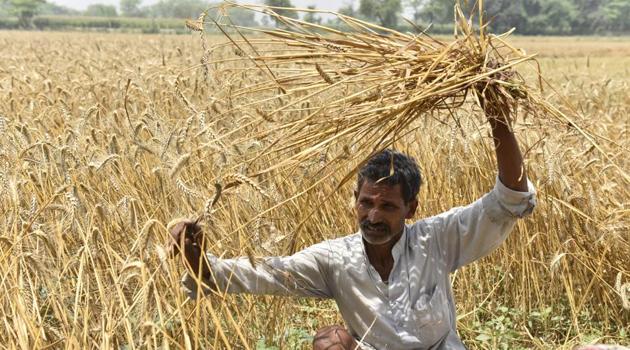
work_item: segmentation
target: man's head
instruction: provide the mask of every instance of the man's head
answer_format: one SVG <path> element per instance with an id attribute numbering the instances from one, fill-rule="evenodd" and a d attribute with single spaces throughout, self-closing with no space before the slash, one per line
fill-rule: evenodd
<path id="1" fill-rule="evenodd" d="M 419 169 L 413 158 L 394 150 L 386 149 L 374 155 L 359 171 L 355 193 L 357 218 L 364 239 L 370 244 L 377 245 L 388 243 L 403 230 L 405 219 L 412 218 L 417 207 L 417 196 L 421 183 L 421 177 Z"/>

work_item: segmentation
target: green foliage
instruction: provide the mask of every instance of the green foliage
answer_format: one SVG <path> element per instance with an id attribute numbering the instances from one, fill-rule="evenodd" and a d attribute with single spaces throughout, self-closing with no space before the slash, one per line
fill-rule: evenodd
<path id="1" fill-rule="evenodd" d="M 361 0 L 359 6 L 359 13 L 370 20 L 376 20 L 381 26 L 389 28 L 396 28 L 398 23 L 398 17 L 403 8 L 400 0 Z"/>
<path id="2" fill-rule="evenodd" d="M 19 27 L 18 19 L 15 17 L 0 17 L 0 30 L 11 29 L 18 29 Z"/>
<path id="3" fill-rule="evenodd" d="M 572 30 L 572 26 L 578 14 L 576 9 L 573 3 L 567 0 L 547 0 L 542 4 L 540 13 L 530 19 L 530 26 L 537 29 L 537 31 L 543 34 L 570 34 Z"/>
<path id="4" fill-rule="evenodd" d="M 102 17 L 115 17 L 118 15 L 116 7 L 112 5 L 96 4 L 90 4 L 87 8 L 83 14 L 87 16 Z"/>
<path id="5" fill-rule="evenodd" d="M 119 2 L 122 17 L 123 16 L 130 17 L 141 17 L 143 13 L 140 9 L 140 6 L 142 2 L 142 0 L 120 0 L 120 4 Z"/>
<path id="6" fill-rule="evenodd" d="M 421 19 L 429 23 L 452 23 L 454 18 L 453 1 L 449 0 L 430 0 L 423 8 L 419 15 Z"/>
<path id="7" fill-rule="evenodd" d="M 43 15 L 80 15 L 81 13 L 80 11 L 64 6 L 58 5 L 54 3 L 44 3 L 39 8 L 38 14 Z"/>
<path id="8" fill-rule="evenodd" d="M 496 33 L 501 33 L 516 27 L 516 33 L 527 35 L 577 35 L 623 33 L 630 33 L 630 0 L 494 0 L 484 2 L 484 14 L 486 21 L 490 21 L 489 31 Z M 385 27 L 406 31 L 413 31 L 431 25 L 430 32 L 447 34 L 453 32 L 454 8 L 455 0 L 360 0 L 358 9 L 353 7 L 352 2 L 347 2 L 337 11 L 342 14 L 354 17 L 361 17 Z M 0 0 L 0 17 L 6 17 L 0 24 L 0 28 L 39 28 L 46 23 L 58 23 L 66 20 L 52 20 L 48 17 L 39 19 L 35 25 L 34 20 L 35 15 L 53 15 L 72 16 L 81 15 L 78 11 L 41 0 Z M 171 18 L 196 18 L 210 7 L 212 0 L 160 0 L 152 5 L 142 6 L 142 0 L 119 0 L 121 15 L 127 17 Z M 259 26 L 253 13 L 240 9 L 231 9 L 229 14 L 234 24 L 245 26 Z M 88 6 L 84 14 L 90 17 L 117 17 L 117 9 L 111 5 L 96 4 Z M 290 0 L 264 0 L 266 5 L 277 7 L 294 7 Z M 403 1 L 416 28 L 399 20 L 402 10 Z M 303 17 L 305 21 L 321 24 L 323 19 L 318 14 L 306 12 Z M 478 15 L 472 7 L 478 2 L 472 1 L 461 1 L 464 13 Z M 350 30 L 338 19 L 329 19 L 326 25 L 331 25 L 343 30 Z M 163 27 L 143 23 L 138 27 L 145 31 L 159 31 Z M 298 18 L 296 11 L 276 9 L 279 14 L 293 18 Z M 269 25 L 269 17 L 264 15 L 261 19 L 263 27 Z M 105 24 L 101 21 L 88 21 L 100 29 Z M 115 27 L 119 24 L 107 22 L 106 28 Z M 207 14 L 213 19 L 218 14 L 211 12 Z M 16 16 L 18 21 L 7 18 L 10 16 Z M 80 27 L 84 27 L 89 23 L 81 23 Z M 308 8 L 315 9 L 315 5 Z"/>
<path id="9" fill-rule="evenodd" d="M 405 2 L 405 6 L 410 10 L 412 14 L 412 18 L 411 18 L 414 24 L 420 24 L 422 10 L 426 2 L 426 0 L 406 0 Z"/>
<path id="10" fill-rule="evenodd" d="M 263 338 L 264 339 L 259 339 L 256 344 L 256 350 L 279 350 L 279 348 L 275 346 L 269 345 L 266 344 L 266 340 Z"/>
<path id="11" fill-rule="evenodd" d="M 630 1 L 626 0 L 612 0 L 607 3 L 603 8 L 603 12 L 604 16 L 607 20 L 609 29 L 613 31 L 624 32 L 630 31 Z"/>
<path id="12" fill-rule="evenodd" d="M 311 12 L 307 12 L 304 16 L 303 20 L 307 22 L 317 24 L 321 24 L 321 18 L 317 13 Z M 310 10 L 314 10 L 317 8 L 314 6 L 308 6 L 308 9 Z"/>
<path id="13" fill-rule="evenodd" d="M 496 306 L 489 310 L 481 310 L 477 315 L 477 319 L 473 322 L 472 327 L 473 333 L 467 337 L 476 344 L 475 345 L 482 348 L 503 349 L 529 349 L 531 344 L 522 342 L 522 334 L 520 334 L 519 325 L 526 323 L 527 330 L 534 338 L 552 342 L 557 342 L 561 341 L 562 336 L 566 330 L 570 328 L 569 321 L 565 314 L 568 310 L 563 307 L 554 308 L 548 307 L 531 312 L 528 314 L 518 309 L 505 306 Z"/>
<path id="14" fill-rule="evenodd" d="M 534 35 L 541 34 L 566 35 L 608 33 L 627 33 L 630 29 L 630 1 L 626 0 L 495 0 L 484 2 L 484 15 L 490 22 L 490 31 L 502 33 L 515 27 L 517 33 Z M 425 23 L 442 24 L 452 24 L 454 16 L 454 0 L 428 0 L 423 6 L 419 14 L 419 19 Z M 464 13 L 475 13 L 471 7 L 477 2 L 464 2 Z M 410 6 L 425 3 L 421 0 L 409 0 Z"/>
<path id="15" fill-rule="evenodd" d="M 210 6 L 207 2 L 200 0 L 161 0 L 153 5 L 143 8 L 143 12 L 148 16 L 152 17 L 169 18 L 196 18 L 205 10 Z"/>
<path id="16" fill-rule="evenodd" d="M 338 11 L 340 14 L 352 17 L 356 17 L 357 14 L 352 4 L 352 3 L 345 4 L 347 5 L 341 7 Z"/>
<path id="17" fill-rule="evenodd" d="M 11 15 L 11 13 L 9 5 L 7 1 L 4 1 L 0 0 L 0 17 L 7 17 Z"/>
<path id="18" fill-rule="evenodd" d="M 159 19 L 137 18 L 113 17 L 96 17 L 74 16 L 35 16 L 32 21 L 35 28 L 42 30 L 71 30 L 84 29 L 109 30 L 130 31 L 146 33 L 158 33 L 163 31 L 181 33 L 190 33 L 185 27 L 183 21 L 179 19 Z M 9 17 L 0 19 L 0 29 L 18 29 L 18 24 L 17 18 L 13 18 Z"/>
<path id="19" fill-rule="evenodd" d="M 8 4 L 9 13 L 18 17 L 18 21 L 19 27 L 23 28 L 27 28 L 32 27 L 32 19 L 38 12 L 41 6 L 47 2 L 44 0 L 4 0 L 5 3 Z"/>
<path id="20" fill-rule="evenodd" d="M 284 345 L 283 348 L 292 349 L 302 349 L 306 345 L 312 344 L 313 337 L 308 330 L 300 328 L 290 328 L 284 335 L 281 339 L 276 339 L 272 342 L 268 339 L 264 338 L 259 339 L 256 344 L 256 350 L 279 350 L 278 346 L 271 344 L 274 343 L 281 343 Z"/>
<path id="21" fill-rule="evenodd" d="M 264 3 L 265 5 L 273 7 L 279 7 L 292 8 L 294 7 L 290 0 L 265 0 Z M 281 9 L 273 9 L 274 11 L 280 15 L 291 18 L 298 18 L 296 11 Z M 281 23 L 278 23 L 274 18 L 273 20 L 275 21 L 277 27 Z"/>
<path id="22" fill-rule="evenodd" d="M 47 15 L 35 16 L 32 20 L 32 26 L 37 29 L 42 30 L 82 30 L 86 29 L 126 31 L 149 33 L 158 33 L 163 32 L 174 33 L 189 33 L 185 26 L 183 19 L 171 18 L 124 17 L 90 16 L 79 16 L 72 13 L 69 15 Z M 235 24 L 245 26 L 254 26 L 258 25 L 252 12 L 232 8 L 229 12 L 230 17 Z M 19 29 L 18 19 L 15 17 L 0 17 L 0 29 Z M 210 12 L 209 16 L 217 17 L 217 12 Z"/>
<path id="23" fill-rule="evenodd" d="M 287 335 L 287 347 L 291 349 L 299 349 L 308 344 L 312 344 L 313 340 L 313 336 L 306 330 L 301 328 L 291 328 Z"/>
<path id="24" fill-rule="evenodd" d="M 230 8 L 228 14 L 232 22 L 237 25 L 253 27 L 258 26 L 258 23 L 253 12 L 244 10 L 239 8 Z M 210 14 L 216 17 L 216 14 Z"/>

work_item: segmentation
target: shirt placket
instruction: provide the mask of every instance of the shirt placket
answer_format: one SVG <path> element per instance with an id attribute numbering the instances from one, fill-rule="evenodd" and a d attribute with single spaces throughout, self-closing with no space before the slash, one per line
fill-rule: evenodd
<path id="1" fill-rule="evenodd" d="M 408 255 L 407 257 L 408 238 L 407 229 L 405 226 L 405 230 L 399 242 L 393 247 L 392 252 L 394 259 L 394 264 L 387 284 L 383 282 L 379 274 L 369 261 L 364 247 L 363 251 L 369 276 L 379 291 L 382 295 L 385 302 L 385 308 L 390 320 L 390 324 L 398 331 L 403 331 L 408 321 L 410 313 L 409 310 L 409 279 L 407 265 Z"/>
<path id="2" fill-rule="evenodd" d="M 408 236 L 405 232 L 400 242 L 394 248 L 392 252 L 394 256 L 394 266 L 389 278 L 388 291 L 388 298 L 390 314 L 397 330 L 403 329 L 408 322 L 409 310 L 408 299 L 409 301 L 408 290 L 409 282 L 407 266 L 407 240 Z"/>

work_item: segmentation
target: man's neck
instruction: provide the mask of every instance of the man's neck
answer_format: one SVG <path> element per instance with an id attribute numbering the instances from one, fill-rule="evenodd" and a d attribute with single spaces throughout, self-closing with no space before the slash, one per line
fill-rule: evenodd
<path id="1" fill-rule="evenodd" d="M 370 244 L 364 240 L 363 241 L 369 261 L 379 273 L 384 281 L 386 282 L 393 267 L 394 261 L 392 251 L 393 247 L 401 238 L 403 231 L 402 231 L 387 243 L 380 245 L 374 245 Z"/>

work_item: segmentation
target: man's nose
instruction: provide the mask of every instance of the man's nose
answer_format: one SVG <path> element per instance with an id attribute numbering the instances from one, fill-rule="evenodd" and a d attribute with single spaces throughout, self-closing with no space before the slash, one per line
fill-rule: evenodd
<path id="1" fill-rule="evenodd" d="M 382 218 L 381 214 L 379 210 L 375 208 L 373 208 L 369 210 L 368 215 L 368 220 L 373 224 L 377 224 L 382 222 Z"/>

